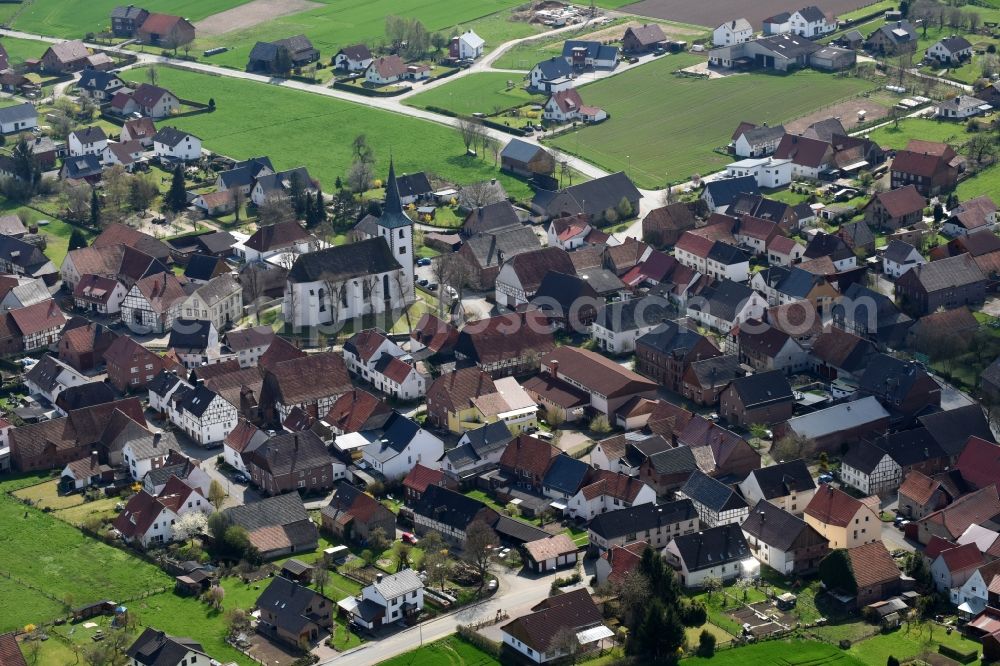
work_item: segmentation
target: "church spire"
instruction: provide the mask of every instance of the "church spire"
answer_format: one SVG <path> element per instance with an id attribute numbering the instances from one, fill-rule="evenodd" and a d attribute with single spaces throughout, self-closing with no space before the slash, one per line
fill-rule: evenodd
<path id="1" fill-rule="evenodd" d="M 386 194 L 383 215 L 402 214 L 403 212 L 397 181 L 395 176 L 393 159 L 390 158 L 388 181 L 386 185 Z"/>

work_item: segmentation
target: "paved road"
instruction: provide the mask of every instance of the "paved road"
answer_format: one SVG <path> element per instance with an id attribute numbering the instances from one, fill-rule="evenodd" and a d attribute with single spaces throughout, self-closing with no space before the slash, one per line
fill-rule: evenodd
<path id="1" fill-rule="evenodd" d="M 320 663 L 341 666 L 368 666 L 381 662 L 430 642 L 443 638 L 455 632 L 459 624 L 467 624 L 495 617 L 498 610 L 503 610 L 512 618 L 522 614 L 538 603 L 547 598 L 552 580 L 556 577 L 555 573 L 544 576 L 525 576 L 501 572 L 499 590 L 493 597 L 478 604 L 401 631 L 387 638 L 365 644 L 361 647 Z"/>

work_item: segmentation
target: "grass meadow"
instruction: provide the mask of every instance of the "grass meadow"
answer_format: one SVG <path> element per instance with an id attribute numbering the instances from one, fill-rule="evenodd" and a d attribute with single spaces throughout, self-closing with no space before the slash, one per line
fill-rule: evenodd
<path id="1" fill-rule="evenodd" d="M 694 657 L 681 661 L 687 666 L 859 666 L 877 663 L 860 661 L 842 651 L 835 646 L 818 642 L 796 640 L 794 641 L 772 641 L 718 652 L 711 658 Z"/>
<path id="2" fill-rule="evenodd" d="M 346 175 L 351 161 L 351 142 L 356 135 L 365 134 L 376 155 L 376 173 L 384 177 L 392 153 L 398 172 L 426 171 L 445 179 L 463 184 L 495 177 L 501 178 L 510 196 L 530 197 L 530 189 L 521 181 L 499 173 L 492 160 L 466 156 L 463 143 L 457 131 L 449 127 L 340 100 L 264 84 L 225 78 L 170 68 L 159 68 L 159 84 L 186 98 L 207 101 L 210 96 L 216 100 L 216 110 L 172 119 L 171 123 L 200 137 L 207 149 L 241 159 L 256 155 L 269 155 L 279 170 L 305 164 L 327 192 L 333 190 L 335 179 Z M 125 78 L 144 82 L 147 72 L 139 69 L 124 72 Z"/>
<path id="3" fill-rule="evenodd" d="M 874 88 L 872 83 L 859 78 L 835 76 L 807 70 L 788 75 L 757 74 L 737 75 L 711 80 L 674 76 L 672 72 L 699 62 L 701 58 L 687 53 L 665 57 L 639 68 L 583 86 L 578 90 L 586 104 L 604 108 L 611 116 L 607 121 L 561 135 L 553 141 L 555 145 L 611 171 L 627 170 L 638 186 L 647 188 L 662 187 L 664 183 L 687 180 L 694 173 L 707 173 L 720 169 L 732 159 L 713 150 L 726 146 L 740 121 L 783 123 L 813 112 Z"/>
<path id="4" fill-rule="evenodd" d="M 517 74 L 494 72 L 483 72 L 469 75 L 428 91 L 408 98 L 405 103 L 412 106 L 423 108 L 434 106 L 465 115 L 477 112 L 492 114 L 495 108 L 505 109 L 530 103 L 544 104 L 545 96 L 528 93 L 523 87 L 522 77 Z M 508 81 L 513 82 L 514 88 L 507 89 Z"/>

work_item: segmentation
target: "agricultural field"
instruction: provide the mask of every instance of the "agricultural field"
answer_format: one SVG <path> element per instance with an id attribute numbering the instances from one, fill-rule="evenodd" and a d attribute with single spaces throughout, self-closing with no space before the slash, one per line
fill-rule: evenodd
<path id="1" fill-rule="evenodd" d="M 491 160 L 466 156 L 462 142 L 456 130 L 434 123 L 377 110 L 357 104 L 258 83 L 236 80 L 169 68 L 159 68 L 159 84 L 186 98 L 200 100 L 211 96 L 216 102 L 216 111 L 174 118 L 175 125 L 200 137 L 208 149 L 240 159 L 256 155 L 269 155 L 277 167 L 283 169 L 305 164 L 327 192 L 333 190 L 335 179 L 346 175 L 350 162 L 350 143 L 357 134 L 365 134 L 377 157 L 376 173 L 387 171 L 390 151 L 400 172 L 426 171 L 442 178 L 461 183 L 499 177 L 510 195 L 521 199 L 530 197 L 530 188 L 521 181 L 498 173 Z M 123 76 L 134 81 L 145 81 L 147 72 L 138 69 L 125 72 Z"/>
<path id="2" fill-rule="evenodd" d="M 794 641 L 774 641 L 717 652 L 713 658 L 688 658 L 681 662 L 687 666 L 836 666 L 860 666 L 864 664 L 884 663 L 884 659 L 880 662 L 859 661 L 840 650 L 835 646 L 817 642 L 796 640 Z"/>
<path id="3" fill-rule="evenodd" d="M 466 0 L 457 3 L 452 2 L 417 0 L 374 0 L 360 3 L 353 0 L 320 0 L 313 7 L 300 12 L 272 18 L 252 26 L 219 34 L 198 36 L 190 50 L 199 54 L 209 48 L 228 47 L 231 52 L 205 59 L 209 62 L 244 68 L 250 50 L 257 41 L 270 41 L 301 33 L 306 35 L 327 60 L 343 46 L 359 43 L 375 44 L 384 41 L 385 17 L 391 15 L 418 18 L 429 32 L 458 30 L 476 26 L 476 20 L 509 10 L 520 3 L 516 0 Z M 516 33 L 516 26 L 503 26 L 493 21 L 491 34 L 483 34 L 484 39 L 512 38 L 509 34 Z M 532 35 L 535 29 L 525 23 L 522 36 Z M 494 47 L 498 44 L 490 42 L 487 46 Z"/>
<path id="4" fill-rule="evenodd" d="M 894 0 L 879 0 L 881 1 L 866 5 L 857 9 L 840 14 L 837 18 L 841 21 L 849 21 L 858 19 L 872 14 L 876 12 L 883 12 L 897 9 L 898 3 Z"/>
<path id="5" fill-rule="evenodd" d="M 25 32 L 68 38 L 83 38 L 87 33 L 107 30 L 110 26 L 110 12 L 122 2 L 118 0 L 32 0 L 22 4 L 22 8 L 13 19 L 13 28 Z M 247 0 L 145 0 L 141 5 L 151 12 L 161 12 L 184 16 L 190 20 L 197 21 L 213 14 L 244 4 Z"/>
<path id="6" fill-rule="evenodd" d="M 497 72 L 483 72 L 469 75 L 428 91 L 412 96 L 405 101 L 407 105 L 425 109 L 432 106 L 446 109 L 462 115 L 468 115 L 479 112 L 491 115 L 497 111 L 532 103 L 542 104 L 545 100 L 545 96 L 528 93 L 523 87 L 523 81 L 520 75 Z"/>
<path id="7" fill-rule="evenodd" d="M 971 178 L 961 182 L 957 189 L 957 194 L 960 200 L 962 201 L 982 195 L 987 195 L 996 200 L 1000 199 L 1000 166 L 995 165 L 980 172 Z"/>
<path id="8" fill-rule="evenodd" d="M 686 181 L 695 173 L 706 174 L 720 169 L 732 159 L 714 150 L 725 147 L 740 121 L 782 123 L 838 103 L 874 88 L 872 83 L 860 78 L 837 76 L 806 70 L 789 75 L 749 74 L 710 80 L 673 76 L 671 72 L 701 61 L 690 53 L 665 57 L 636 69 L 578 88 L 586 104 L 604 108 L 611 117 L 607 121 L 562 135 L 552 141 L 558 148 L 586 159 L 610 171 L 626 170 L 641 188 L 663 187 L 664 182 Z"/>
<path id="9" fill-rule="evenodd" d="M 42 42 L 8 37 L 3 37 L 0 43 L 8 53 L 10 64 L 15 65 L 29 59 L 39 59 L 47 49 L 48 45 Z M 1 8 L 7 5 L 0 5 Z"/>

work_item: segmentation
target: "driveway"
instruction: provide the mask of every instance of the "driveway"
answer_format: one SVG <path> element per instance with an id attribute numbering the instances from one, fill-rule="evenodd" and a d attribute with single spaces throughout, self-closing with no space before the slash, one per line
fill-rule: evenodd
<path id="1" fill-rule="evenodd" d="M 565 570 L 543 576 L 533 576 L 499 573 L 499 590 L 493 597 L 455 612 L 401 631 L 387 638 L 366 644 L 356 649 L 320 663 L 342 666 L 368 666 L 379 663 L 430 642 L 443 638 L 455 632 L 459 624 L 467 624 L 495 617 L 500 609 L 512 618 L 525 613 L 533 606 L 547 598 L 551 584 L 555 577 L 567 575 Z"/>
<path id="2" fill-rule="evenodd" d="M 207 449 L 195 443 L 181 431 L 173 430 L 164 430 L 163 438 L 167 441 L 169 446 L 178 450 L 191 458 L 202 462 L 201 467 L 213 480 L 219 481 L 226 490 L 227 496 L 222 508 L 228 508 L 258 501 L 263 498 L 256 490 L 245 484 L 241 484 L 226 476 L 216 465 L 216 458 L 222 455 L 222 447 Z M 157 421 L 155 414 L 147 410 L 147 420 L 162 427 L 163 421 Z"/>

